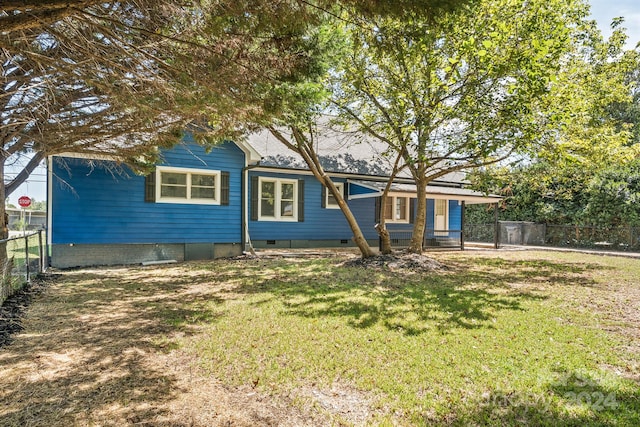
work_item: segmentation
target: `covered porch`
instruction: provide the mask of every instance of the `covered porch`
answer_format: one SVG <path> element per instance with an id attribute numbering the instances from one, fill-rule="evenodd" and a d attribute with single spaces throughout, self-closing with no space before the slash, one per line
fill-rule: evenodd
<path id="1" fill-rule="evenodd" d="M 480 192 L 464 188 L 459 184 L 453 185 L 427 185 L 427 207 L 426 226 L 422 245 L 426 249 L 464 249 L 464 214 L 465 206 L 471 204 L 494 204 L 500 201 L 502 197 L 495 195 L 486 195 Z M 408 247 L 412 234 L 415 221 L 417 200 L 416 185 L 406 182 L 393 183 L 389 191 L 385 211 L 381 211 L 381 198 L 387 182 L 356 180 L 348 180 L 347 192 L 349 200 L 368 198 L 376 198 L 376 223 L 384 216 L 386 227 L 390 234 L 392 247 L 403 248 Z"/>

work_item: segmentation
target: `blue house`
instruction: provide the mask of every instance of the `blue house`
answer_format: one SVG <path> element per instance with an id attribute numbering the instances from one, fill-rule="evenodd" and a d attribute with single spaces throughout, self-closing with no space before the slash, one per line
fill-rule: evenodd
<path id="1" fill-rule="evenodd" d="M 186 134 L 181 144 L 163 152 L 154 172 L 145 177 L 136 174 L 113 159 L 58 155 L 48 158 L 49 173 L 48 186 L 49 197 L 48 236 L 52 266 L 62 268 L 80 266 L 208 259 L 239 255 L 250 245 L 257 248 L 352 247 L 352 233 L 334 199 L 312 175 L 300 158 L 266 133 L 251 135 L 247 142 L 227 142 L 207 151 Z M 370 245 L 378 246 L 378 238 L 374 226 L 384 214 L 389 230 L 409 233 L 415 212 L 415 188 L 408 177 L 399 177 L 393 186 L 386 212 L 380 212 L 380 198 L 389 170 L 372 144 L 355 142 L 328 135 L 318 146 L 323 165 L 346 198 Z M 490 203 L 498 200 L 464 188 L 459 176 L 452 176 L 428 186 L 428 237 L 443 239 L 451 238 L 451 233 L 461 233 L 464 203 Z"/>

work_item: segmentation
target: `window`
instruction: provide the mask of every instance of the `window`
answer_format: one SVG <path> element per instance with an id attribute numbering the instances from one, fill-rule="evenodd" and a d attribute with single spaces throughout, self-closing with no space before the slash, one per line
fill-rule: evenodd
<path id="1" fill-rule="evenodd" d="M 339 207 L 338 203 L 336 199 L 327 188 L 323 188 L 326 195 L 325 203 L 325 207 L 329 209 L 339 209 Z M 344 183 L 337 183 L 333 184 L 335 185 L 337 189 L 340 194 L 344 195 Z"/>
<path id="2" fill-rule="evenodd" d="M 384 217 L 387 222 L 409 223 L 409 198 L 400 196 L 388 196 L 385 204 L 385 208 Z"/>
<path id="3" fill-rule="evenodd" d="M 407 209 L 408 205 L 406 197 L 396 197 L 395 200 L 395 215 L 394 219 L 400 221 L 408 221 L 408 214 Z"/>
<path id="4" fill-rule="evenodd" d="M 158 167 L 156 171 L 156 201 L 163 203 L 181 203 L 204 204 L 220 204 L 220 177 L 221 173 L 218 171 L 191 169 L 180 168 Z"/>
<path id="5" fill-rule="evenodd" d="M 298 217 L 297 206 L 298 182 L 294 180 L 288 180 L 265 178 L 260 178 L 259 183 L 259 193 L 258 197 L 259 203 L 259 210 L 258 215 L 260 220 L 298 221 Z"/>

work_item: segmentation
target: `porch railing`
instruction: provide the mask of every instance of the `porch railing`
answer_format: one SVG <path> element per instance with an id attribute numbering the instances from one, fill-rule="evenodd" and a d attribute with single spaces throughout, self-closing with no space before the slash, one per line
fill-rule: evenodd
<path id="1" fill-rule="evenodd" d="M 464 249 L 464 238 L 462 230 L 446 230 L 426 229 L 422 247 L 426 250 L 433 249 Z M 388 230 L 390 235 L 391 245 L 394 248 L 408 248 L 412 237 L 413 230 L 408 229 L 406 230 Z"/>
<path id="2" fill-rule="evenodd" d="M 21 289 L 24 285 L 30 281 L 32 276 L 42 273 L 46 268 L 47 263 L 44 242 L 43 229 L 20 236 L 0 240 L 0 306 L 8 298 Z"/>

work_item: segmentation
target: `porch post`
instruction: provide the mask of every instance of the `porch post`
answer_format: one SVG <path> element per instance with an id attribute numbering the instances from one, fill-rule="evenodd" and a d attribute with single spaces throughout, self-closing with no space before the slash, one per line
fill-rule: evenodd
<path id="1" fill-rule="evenodd" d="M 465 219 L 465 202 L 466 201 L 462 200 L 461 205 L 461 231 L 460 240 L 461 250 L 464 251 L 464 239 Z"/>
<path id="2" fill-rule="evenodd" d="M 498 205 L 497 201 L 494 205 L 494 249 L 498 249 L 499 245 L 499 231 L 498 210 Z"/>

